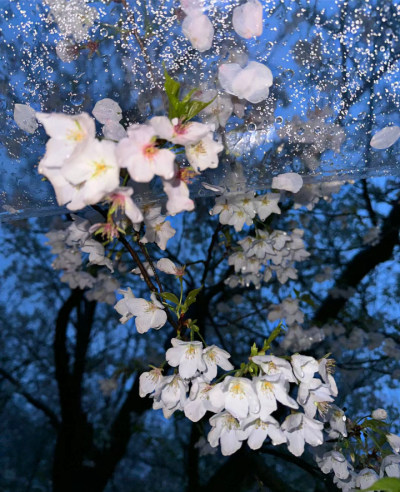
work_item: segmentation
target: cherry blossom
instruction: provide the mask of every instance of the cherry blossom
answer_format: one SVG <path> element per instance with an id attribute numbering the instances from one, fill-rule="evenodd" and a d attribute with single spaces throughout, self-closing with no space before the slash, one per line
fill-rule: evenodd
<path id="1" fill-rule="evenodd" d="M 277 402 L 278 401 L 284 405 L 294 409 L 298 409 L 298 405 L 288 394 L 289 388 L 289 384 L 280 373 L 274 375 L 265 375 L 261 377 L 257 377 L 253 379 L 258 398 L 260 402 L 260 418 L 264 421 L 272 413 L 278 409 Z"/>
<path id="2" fill-rule="evenodd" d="M 210 423 L 212 428 L 207 437 L 208 441 L 212 447 L 217 447 L 220 442 L 221 445 L 221 451 L 224 456 L 228 456 L 236 452 L 241 448 L 242 444 L 238 437 L 240 428 L 240 424 L 236 418 L 225 410 L 224 412 L 219 413 L 210 418 Z"/>
<path id="3" fill-rule="evenodd" d="M 400 452 L 400 437 L 392 433 L 388 433 L 386 437 L 388 442 L 392 449 L 396 454 L 399 454 Z"/>
<path id="4" fill-rule="evenodd" d="M 175 172 L 174 167 L 175 156 L 173 152 L 167 149 L 162 149 L 157 146 L 157 136 L 153 126 L 136 124 L 129 127 L 127 131 L 127 138 L 122 139 L 117 146 L 117 158 L 120 167 L 128 169 L 129 174 L 134 181 L 141 183 L 149 182 L 156 175 L 162 176 L 165 180 L 173 178 Z"/>
<path id="5" fill-rule="evenodd" d="M 373 419 L 378 420 L 385 420 L 388 416 L 386 410 L 382 409 L 377 409 L 373 411 L 371 415 Z"/>
<path id="6" fill-rule="evenodd" d="M 274 356 L 270 355 L 260 355 L 252 357 L 252 361 L 261 367 L 264 373 L 268 375 L 277 375 L 281 374 L 286 381 L 293 383 L 297 382 L 294 376 L 292 368 L 290 363 L 286 360 L 279 357 Z"/>
<path id="7" fill-rule="evenodd" d="M 218 157 L 218 153 L 222 152 L 223 148 L 223 145 L 213 140 L 211 132 L 201 140 L 196 143 L 186 145 L 185 150 L 187 159 L 194 170 L 198 173 L 198 170 L 203 171 L 208 168 L 216 169 L 219 163 Z"/>
<path id="8" fill-rule="evenodd" d="M 158 330 L 159 329 L 164 326 L 167 320 L 167 316 L 163 306 L 157 299 L 156 293 L 151 293 L 151 302 L 141 298 L 133 298 L 126 300 L 125 305 L 131 314 L 136 317 L 135 322 L 137 330 L 141 334 L 145 333 L 151 328 Z"/>
<path id="9" fill-rule="evenodd" d="M 339 479 L 336 475 L 333 478 L 333 482 L 338 488 L 342 490 L 342 492 L 352 492 L 354 488 L 356 485 L 356 477 L 357 477 L 356 473 L 352 472 L 350 472 L 349 476 L 344 480 Z"/>
<path id="10" fill-rule="evenodd" d="M 154 272 L 149 262 L 143 262 L 143 265 L 147 273 L 150 277 L 154 276 Z M 130 272 L 136 275 L 139 275 L 141 280 L 144 281 L 144 276 L 143 276 L 139 267 L 137 267 Z"/>
<path id="11" fill-rule="evenodd" d="M 116 187 L 113 191 L 106 199 L 110 202 L 110 212 L 113 213 L 120 211 L 124 213 L 130 219 L 132 223 L 138 223 L 143 221 L 143 215 L 139 208 L 133 201 L 131 197 L 133 193 L 133 189 L 129 187 Z"/>
<path id="12" fill-rule="evenodd" d="M 233 213 L 231 217 L 228 222 L 229 225 L 234 226 L 235 230 L 239 233 L 243 228 L 245 223 L 248 227 L 249 226 L 253 224 L 252 216 L 248 215 L 246 211 L 242 209 L 238 209 L 233 212 Z"/>
<path id="13" fill-rule="evenodd" d="M 233 254 L 229 256 L 228 263 L 230 266 L 234 266 L 235 270 L 235 272 L 240 272 L 247 262 L 247 259 L 244 253 L 245 252 L 240 251 L 238 252 Z"/>
<path id="14" fill-rule="evenodd" d="M 119 300 L 116 305 L 115 303 L 114 309 L 122 316 L 119 321 L 120 321 L 120 323 L 124 324 L 130 319 L 134 316 L 130 311 L 127 305 L 127 301 L 135 298 L 134 294 L 133 294 L 131 289 L 128 287 L 126 291 L 122 289 L 119 289 L 118 292 L 123 295 L 123 299 Z"/>
<path id="15" fill-rule="evenodd" d="M 330 389 L 328 385 L 322 383 L 319 379 L 314 378 L 308 381 L 300 383 L 297 400 L 299 404 L 303 407 L 306 415 L 312 419 L 315 415 L 319 404 L 324 404 L 335 401 L 331 396 Z M 320 407 L 325 409 L 325 406 Z"/>
<path id="16" fill-rule="evenodd" d="M 400 478 L 400 456 L 396 455 L 387 455 L 382 461 L 380 469 L 380 478 L 384 477 L 385 473 L 388 477 L 395 478 Z"/>
<path id="17" fill-rule="evenodd" d="M 115 144 L 110 141 L 104 141 L 92 140 L 80 153 L 76 152 L 66 161 L 61 169 L 61 173 L 65 179 L 75 187 L 75 192 L 70 203 L 66 206 L 71 210 L 78 210 L 83 208 L 87 205 L 98 203 L 109 193 L 119 186 L 119 170 L 115 154 Z"/>
<path id="18" fill-rule="evenodd" d="M 160 249 L 165 250 L 168 240 L 174 236 L 177 231 L 171 227 L 170 222 L 165 219 L 167 218 L 163 216 L 159 216 L 155 218 L 146 221 L 146 232 L 144 236 L 139 240 L 143 243 L 154 242 L 158 245 Z"/>
<path id="19" fill-rule="evenodd" d="M 190 42 L 194 48 L 201 52 L 209 50 L 212 45 L 214 34 L 214 28 L 209 18 L 204 13 L 190 11 L 189 13 L 182 23 L 182 30 L 184 35 Z"/>
<path id="20" fill-rule="evenodd" d="M 223 129 L 226 125 L 232 113 L 233 109 L 231 97 L 227 95 L 221 95 L 214 89 L 202 91 L 199 95 L 197 92 L 193 99 L 203 102 L 208 102 L 213 101 L 207 107 L 202 110 L 199 114 L 203 122 L 209 125 L 213 125 L 217 130 L 220 125 Z"/>
<path id="21" fill-rule="evenodd" d="M 185 182 L 177 177 L 170 180 L 163 180 L 163 188 L 168 197 L 168 200 L 166 206 L 168 213 L 174 215 L 184 211 L 192 211 L 195 206 L 193 201 L 189 197 L 189 189 Z"/>
<path id="22" fill-rule="evenodd" d="M 322 423 L 307 417 L 306 415 L 299 413 L 295 413 L 288 416 L 283 423 L 281 427 L 288 441 L 288 448 L 290 452 L 296 456 L 300 456 L 303 454 L 305 445 L 306 442 L 312 446 L 320 446 L 323 442 L 323 437 L 322 430 L 324 426 Z"/>
<path id="23" fill-rule="evenodd" d="M 170 120 L 165 116 L 160 116 L 158 117 L 154 117 L 150 120 L 150 124 L 158 136 L 175 144 L 186 146 L 190 144 L 195 144 L 201 140 L 215 129 L 210 125 L 191 121 L 186 123 L 184 123 L 177 118 Z"/>
<path id="24" fill-rule="evenodd" d="M 369 468 L 364 468 L 366 469 L 361 470 L 355 480 L 356 484 L 356 486 L 363 490 L 367 488 L 372 486 L 379 478 L 376 472 L 373 470 Z"/>
<path id="25" fill-rule="evenodd" d="M 95 264 L 98 265 L 104 265 L 108 267 L 112 273 L 114 271 L 112 262 L 109 258 L 105 257 L 105 250 L 103 245 L 99 242 L 93 239 L 88 239 L 81 248 L 82 252 L 89 253 L 89 265 Z"/>
<path id="26" fill-rule="evenodd" d="M 298 299 L 287 298 L 279 305 L 273 305 L 271 309 L 268 314 L 268 321 L 274 321 L 280 319 L 285 319 L 287 324 L 291 325 L 296 322 L 301 324 L 304 320 L 304 315 L 299 309 L 298 303 L 299 303 Z"/>
<path id="27" fill-rule="evenodd" d="M 273 77 L 269 68 L 259 62 L 251 61 L 243 70 L 238 63 L 234 63 L 222 64 L 219 68 L 219 81 L 223 89 L 230 94 L 237 96 L 240 99 L 245 99 L 252 103 L 258 103 L 266 99 L 269 94 L 269 88 L 273 82 Z"/>
<path id="28" fill-rule="evenodd" d="M 157 269 L 165 273 L 175 275 L 179 277 L 183 276 L 185 273 L 185 267 L 183 266 L 176 266 L 170 259 L 166 258 L 163 258 L 159 260 L 158 261 L 155 265 Z"/>
<path id="29" fill-rule="evenodd" d="M 150 371 L 142 373 L 139 378 L 139 394 L 142 398 L 149 394 L 156 392 L 161 386 L 163 382 L 162 370 L 158 368 L 155 368 Z"/>
<path id="30" fill-rule="evenodd" d="M 210 398 L 213 405 L 217 406 L 224 405 L 225 409 L 238 419 L 243 419 L 247 417 L 249 412 L 258 413 L 260 408 L 260 404 L 253 383 L 248 379 L 241 377 L 235 377 L 227 376 L 222 384 L 215 386 L 210 393 Z"/>
<path id="31" fill-rule="evenodd" d="M 194 377 L 197 372 L 198 371 L 202 372 L 206 370 L 206 365 L 203 359 L 202 352 L 203 346 L 201 342 L 195 341 L 186 342 L 175 338 L 170 341 L 173 347 L 167 350 L 166 355 L 166 359 L 171 367 L 179 367 L 179 373 L 182 378 L 188 379 Z"/>
<path id="32" fill-rule="evenodd" d="M 251 415 L 241 423 L 241 430 L 237 432 L 237 436 L 241 441 L 246 440 L 249 447 L 254 450 L 260 449 L 267 437 L 270 437 L 271 441 L 274 446 L 288 442 L 286 437 L 280 428 L 279 422 L 269 415 L 264 419 L 259 418 L 256 416 Z"/>
<path id="33" fill-rule="evenodd" d="M 74 271 L 70 272 L 66 272 L 61 276 L 60 280 L 65 283 L 67 283 L 72 290 L 78 288 L 82 290 L 86 288 L 92 288 L 96 282 L 96 278 L 91 275 L 87 272 L 81 271 Z"/>
<path id="34" fill-rule="evenodd" d="M 219 220 L 221 224 L 228 224 L 232 217 L 235 212 L 240 210 L 233 200 L 233 197 L 225 196 L 220 197 L 216 198 L 215 205 L 210 212 L 211 215 L 219 215 Z"/>
<path id="35" fill-rule="evenodd" d="M 94 121 L 87 113 L 71 116 L 63 114 L 51 113 L 53 114 L 36 113 L 36 117 L 39 122 L 43 124 L 47 134 L 51 137 L 46 146 L 46 152 L 39 164 L 38 171 L 46 177 L 52 184 L 56 194 L 57 201 L 59 205 L 64 205 L 72 199 L 76 192 L 75 188 L 66 179 L 60 172 L 64 163 L 73 155 L 74 151 L 81 152 L 85 146 L 92 142 L 95 136 L 95 126 Z"/>
<path id="36" fill-rule="evenodd" d="M 309 382 L 313 379 L 314 375 L 319 369 L 319 365 L 317 361 L 313 357 L 309 356 L 299 355 L 301 354 L 296 354 L 291 356 L 291 361 L 294 373 L 297 379 L 301 382 Z"/>
<path id="37" fill-rule="evenodd" d="M 303 185 L 303 180 L 301 176 L 297 173 L 284 173 L 286 174 L 281 174 L 273 178 L 272 184 L 272 188 L 277 189 L 288 191 L 295 193 L 299 192 Z"/>
<path id="38" fill-rule="evenodd" d="M 226 371 L 230 371 L 234 369 L 234 366 L 227 360 L 231 357 L 229 353 L 215 345 L 207 346 L 203 351 L 203 359 L 206 365 L 206 369 L 203 373 L 202 376 L 205 380 L 209 382 L 213 380 L 217 375 L 217 367 L 220 367 Z"/>
<path id="39" fill-rule="evenodd" d="M 92 289 L 86 292 L 86 298 L 91 301 L 103 302 L 113 306 L 116 300 L 115 295 L 115 291 L 119 286 L 119 282 L 114 278 L 105 272 L 100 272 L 97 276 L 95 285 Z"/>
<path id="40" fill-rule="evenodd" d="M 240 36 L 247 39 L 257 36 L 261 36 L 263 29 L 263 8 L 261 3 L 257 0 L 249 0 L 244 4 L 233 9 L 233 14 L 232 21 L 235 32 Z"/>
<path id="41" fill-rule="evenodd" d="M 354 468 L 349 464 L 343 454 L 339 452 L 335 451 L 330 451 L 332 452 L 325 453 L 322 460 L 319 464 L 322 472 L 326 474 L 332 471 L 334 472 L 335 476 L 342 480 L 349 478 L 350 470 Z"/>
<path id="42" fill-rule="evenodd" d="M 171 375 L 163 378 L 161 383 L 156 393 L 155 399 L 160 398 L 161 402 L 166 408 L 170 410 L 177 409 L 178 406 L 183 409 L 187 398 L 188 384 L 178 375 Z"/>
<path id="43" fill-rule="evenodd" d="M 185 416 L 194 422 L 198 422 L 205 414 L 208 410 L 214 413 L 219 413 L 223 409 L 223 405 L 220 407 L 213 406 L 209 397 L 209 392 L 212 388 L 212 386 L 201 378 L 196 378 L 192 383 L 190 395 L 185 404 L 184 409 Z"/>
<path id="44" fill-rule="evenodd" d="M 277 214 L 281 214 L 281 211 L 278 205 L 280 198 L 280 193 L 268 193 L 261 196 L 256 197 L 255 205 L 256 211 L 257 209 L 257 214 L 261 221 L 265 221 L 267 217 L 268 217 L 273 213 Z"/>

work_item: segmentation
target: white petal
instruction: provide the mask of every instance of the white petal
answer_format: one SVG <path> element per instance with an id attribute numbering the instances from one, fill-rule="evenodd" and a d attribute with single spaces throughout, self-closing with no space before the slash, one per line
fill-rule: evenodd
<path id="1" fill-rule="evenodd" d="M 385 149 L 390 147 L 399 139 L 400 135 L 400 127 L 396 126 L 389 126 L 391 127 L 386 127 L 375 134 L 371 140 L 370 144 L 373 148 L 380 149 Z"/>
<path id="2" fill-rule="evenodd" d="M 29 106 L 25 104 L 15 104 L 14 113 L 14 120 L 19 127 L 23 130 L 28 133 L 34 133 L 38 126 L 35 115 L 35 111 Z"/>

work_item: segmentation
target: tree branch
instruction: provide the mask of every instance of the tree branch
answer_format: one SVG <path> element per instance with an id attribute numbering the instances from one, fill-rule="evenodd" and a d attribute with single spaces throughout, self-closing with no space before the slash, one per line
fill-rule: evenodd
<path id="1" fill-rule="evenodd" d="M 392 256 L 395 246 L 399 244 L 400 216 L 400 200 L 397 200 L 388 216 L 385 218 L 381 232 L 380 241 L 376 244 L 367 247 L 358 252 L 346 266 L 335 284 L 335 288 L 341 289 L 350 287 L 355 288 L 376 266 L 389 260 Z M 317 310 L 312 323 L 322 326 L 330 320 L 335 319 L 340 311 L 346 303 L 348 299 L 341 297 L 336 299 L 330 294 L 325 299 Z"/>
<path id="2" fill-rule="evenodd" d="M 56 414 L 46 405 L 40 400 L 33 396 L 29 393 L 23 389 L 23 385 L 7 371 L 1 368 L 0 369 L 0 375 L 2 376 L 10 382 L 15 386 L 17 390 L 16 392 L 22 396 L 33 406 L 44 413 L 48 418 L 52 426 L 56 429 L 58 429 L 60 424 L 59 420 Z"/>

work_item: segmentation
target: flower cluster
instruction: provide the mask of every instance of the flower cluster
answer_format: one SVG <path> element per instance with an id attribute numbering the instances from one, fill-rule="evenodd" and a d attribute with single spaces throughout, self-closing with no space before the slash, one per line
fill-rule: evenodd
<path id="1" fill-rule="evenodd" d="M 302 454 L 306 442 L 313 446 L 322 445 L 324 422 L 329 422 L 335 427 L 335 416 L 327 416 L 328 410 L 332 412 L 330 405 L 337 393 L 336 384 L 330 372 L 333 363 L 326 359 L 319 361 L 307 356 L 293 355 L 290 361 L 271 355 L 256 355 L 250 359 L 256 374 L 250 379 L 244 376 L 240 370 L 233 376 L 227 375 L 222 382 L 213 382 L 217 374 L 217 367 L 233 372 L 233 367 L 229 360 L 230 354 L 214 345 L 204 348 L 202 341 L 185 341 L 175 338 L 166 353 L 166 360 L 171 368 L 176 368 L 173 375 L 163 376 L 163 368 L 154 368 L 140 376 L 140 393 L 142 397 L 149 395 L 153 398 L 153 409 L 163 409 L 164 416 L 168 418 L 177 410 L 182 410 L 190 420 L 197 423 L 208 411 L 216 414 L 209 420 L 212 427 L 207 439 L 213 448 L 221 444 L 222 454 L 229 455 L 237 451 L 246 439 L 250 448 L 259 450 L 268 436 L 274 445 L 287 443 L 289 450 L 298 457 Z M 289 415 L 281 426 L 272 415 L 278 408 L 278 402 L 296 412 Z M 290 395 L 290 384 L 298 385 L 297 402 Z M 314 419 L 318 409 L 323 418 L 323 422 Z M 299 405 L 304 408 L 304 413 L 298 411 Z M 344 434 L 346 429 L 336 425 Z M 313 377 L 319 372 L 320 378 Z"/>
<path id="2" fill-rule="evenodd" d="M 48 240 L 47 244 L 51 247 L 51 251 L 56 257 L 52 264 L 54 269 L 64 271 L 60 281 L 68 284 L 71 289 L 91 289 L 86 292 L 87 300 L 96 300 L 100 302 L 105 302 L 111 305 L 115 303 L 115 291 L 119 286 L 119 282 L 106 271 L 99 271 L 95 277 L 88 271 L 82 269 L 82 253 L 88 253 L 88 266 L 92 265 L 105 266 L 112 272 L 114 271 L 112 260 L 105 256 L 105 248 L 101 243 L 92 238 L 91 230 L 94 222 L 105 220 L 99 214 L 93 212 L 88 214 L 83 218 L 73 214 L 72 215 L 73 222 L 65 229 L 59 229 L 53 230 L 46 234 Z"/>

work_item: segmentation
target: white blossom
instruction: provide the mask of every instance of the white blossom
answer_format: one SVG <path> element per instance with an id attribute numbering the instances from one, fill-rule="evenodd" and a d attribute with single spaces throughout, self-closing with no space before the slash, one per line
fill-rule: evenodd
<path id="1" fill-rule="evenodd" d="M 324 422 L 329 422 L 331 429 L 335 432 L 342 435 L 343 437 L 347 437 L 346 421 L 346 417 L 342 409 L 331 403 L 327 408 L 325 413 L 322 414 L 322 418 Z"/>
<path id="2" fill-rule="evenodd" d="M 387 437 L 387 440 L 393 451 L 397 454 L 399 454 L 400 452 L 400 437 L 392 433 L 388 433 L 386 437 Z"/>
<path id="3" fill-rule="evenodd" d="M 127 131 L 127 138 L 122 139 L 117 145 L 117 158 L 120 167 L 127 168 L 130 176 L 135 182 L 145 183 L 151 181 L 155 174 L 161 176 L 165 179 L 172 179 L 175 173 L 174 166 L 175 156 L 173 152 L 167 149 L 162 149 L 157 146 L 157 135 L 153 126 L 136 124 L 130 126 Z"/>
<path id="4" fill-rule="evenodd" d="M 119 282 L 114 278 L 107 273 L 101 271 L 97 276 L 95 285 L 92 289 L 86 292 L 86 298 L 90 301 L 95 301 L 109 304 L 113 306 L 116 300 L 115 293 L 119 286 Z"/>
<path id="5" fill-rule="evenodd" d="M 149 394 L 150 395 L 155 392 L 161 387 L 163 380 L 162 369 L 158 368 L 155 368 L 150 371 L 142 373 L 139 378 L 139 394 L 142 398 Z"/>
<path id="6" fill-rule="evenodd" d="M 195 143 L 186 145 L 185 148 L 186 157 L 195 172 L 203 171 L 208 168 L 214 169 L 218 167 L 219 162 L 218 155 L 224 149 L 223 145 L 214 140 L 211 133 Z"/>
<path id="7" fill-rule="evenodd" d="M 227 360 L 231 357 L 229 353 L 215 345 L 207 346 L 203 351 L 203 359 L 206 365 L 206 369 L 203 373 L 202 376 L 206 381 L 211 382 L 217 375 L 217 367 L 220 367 L 226 371 L 230 371 L 234 369 L 234 366 Z"/>
<path id="8" fill-rule="evenodd" d="M 260 449 L 267 437 L 270 437 L 271 441 L 274 446 L 288 442 L 287 441 L 286 437 L 281 429 L 280 430 L 279 422 L 269 415 L 264 420 L 255 416 L 251 416 L 244 420 L 241 425 L 241 430 L 236 434 L 241 441 L 246 440 L 249 447 L 254 450 Z"/>
<path id="9" fill-rule="evenodd" d="M 159 270 L 165 273 L 174 275 L 179 276 L 183 276 L 185 273 L 185 267 L 183 266 L 176 266 L 172 261 L 167 258 L 161 258 L 155 265 L 155 267 Z"/>
<path id="10" fill-rule="evenodd" d="M 151 243 L 155 242 L 159 247 L 160 249 L 165 250 L 167 245 L 168 240 L 174 236 L 177 231 L 171 227 L 170 222 L 165 219 L 167 218 L 163 216 L 159 216 L 154 219 L 146 221 L 146 232 L 144 236 L 139 240 L 143 243 Z"/>
<path id="11" fill-rule="evenodd" d="M 313 357 L 309 356 L 304 356 L 300 354 L 296 354 L 291 356 L 291 362 L 295 376 L 301 382 L 309 382 L 314 378 L 314 374 L 319 371 L 319 364 Z"/>
<path id="12" fill-rule="evenodd" d="M 249 0 L 244 4 L 233 9 L 233 14 L 232 21 L 235 32 L 240 36 L 247 39 L 257 36 L 261 36 L 263 29 L 263 8 L 261 3 L 257 0 Z"/>
<path id="13" fill-rule="evenodd" d="M 386 411 L 387 410 L 381 409 L 380 408 L 375 410 L 374 410 L 371 415 L 373 419 L 378 420 L 384 420 L 386 419 L 388 415 Z"/>
<path id="14" fill-rule="evenodd" d="M 158 136 L 175 144 L 186 146 L 190 144 L 195 144 L 207 136 L 211 132 L 215 129 L 211 126 L 206 124 L 191 121 L 184 123 L 177 118 L 170 120 L 165 116 L 157 116 L 159 117 L 154 117 L 150 120 L 150 124 Z"/>
<path id="15" fill-rule="evenodd" d="M 92 288 L 96 282 L 96 278 L 91 275 L 87 272 L 81 271 L 73 271 L 69 272 L 65 272 L 61 277 L 60 280 L 65 283 L 67 283 L 72 290 L 78 288 L 82 290 L 86 288 Z"/>
<path id="16" fill-rule="evenodd" d="M 122 316 L 119 321 L 120 321 L 120 323 L 124 324 L 130 319 L 134 316 L 133 315 L 129 310 L 128 306 L 127 305 L 127 301 L 130 299 L 134 299 L 135 297 L 130 288 L 128 286 L 127 290 L 119 289 L 118 290 L 119 293 L 123 295 L 123 298 L 116 303 L 118 304 L 115 304 L 114 309 Z"/>
<path id="17" fill-rule="evenodd" d="M 326 474 L 332 471 L 334 472 L 335 476 L 342 480 L 348 479 L 350 472 L 348 471 L 353 468 L 347 461 L 343 454 L 339 452 L 335 451 L 330 451 L 332 452 L 325 453 L 322 460 L 319 464 L 322 472 Z"/>
<path id="18" fill-rule="evenodd" d="M 198 422 L 205 414 L 208 410 L 214 413 L 220 413 L 224 406 L 218 407 L 213 406 L 209 397 L 209 392 L 212 388 L 212 386 L 201 378 L 196 378 L 192 383 L 190 395 L 185 404 L 184 409 L 185 416 L 194 422 Z"/>
<path id="19" fill-rule="evenodd" d="M 168 200 L 166 206 L 168 213 L 174 215 L 180 213 L 184 211 L 192 211 L 194 208 L 194 202 L 189 197 L 189 189 L 185 182 L 179 178 L 175 178 L 170 180 L 163 180 L 163 188 L 168 197 Z"/>
<path id="20" fill-rule="evenodd" d="M 366 469 L 361 470 L 356 478 L 356 486 L 360 488 L 362 490 L 372 486 L 379 478 L 376 472 L 373 470 L 369 468 L 364 468 Z"/>
<path id="21" fill-rule="evenodd" d="M 396 455 L 387 455 L 382 461 L 380 469 L 380 478 L 384 477 L 385 473 L 388 477 L 395 478 L 400 478 L 400 456 Z"/>
<path id="22" fill-rule="evenodd" d="M 301 456 L 304 451 L 304 447 L 306 442 L 312 446 L 320 446 L 323 442 L 323 437 L 322 430 L 324 426 L 322 423 L 307 417 L 306 415 L 299 413 L 288 415 L 281 427 L 288 441 L 288 448 L 290 452 L 296 456 Z"/>
<path id="23" fill-rule="evenodd" d="M 148 331 L 150 328 L 159 329 L 164 326 L 167 320 L 167 316 L 163 306 L 157 299 L 156 293 L 151 293 L 151 302 L 141 298 L 132 298 L 127 300 L 125 304 L 131 314 L 136 317 L 135 323 L 138 332 L 142 334 Z"/>
<path id="24" fill-rule="evenodd" d="M 247 259 L 244 253 L 245 252 L 239 251 L 229 256 L 228 261 L 229 266 L 234 266 L 235 272 L 240 272 L 245 265 L 246 265 Z"/>
<path id="25" fill-rule="evenodd" d="M 101 141 L 93 140 L 80 151 L 76 150 L 69 159 L 65 161 L 61 170 L 61 174 L 69 183 L 75 187 L 75 192 L 72 197 L 71 202 L 66 206 L 71 210 L 78 210 L 84 208 L 86 205 L 95 204 L 102 200 L 105 196 L 113 191 L 119 184 L 119 169 L 115 154 L 115 143 L 107 140 Z"/>
<path id="26" fill-rule="evenodd" d="M 233 104 L 230 96 L 226 95 L 219 95 L 215 89 L 202 91 L 200 95 L 196 95 L 193 99 L 203 102 L 208 102 L 213 101 L 207 107 L 202 110 L 199 114 L 203 122 L 209 125 L 213 125 L 217 130 L 219 126 L 225 127 L 233 110 Z"/>
<path id="27" fill-rule="evenodd" d="M 272 375 L 281 374 L 286 381 L 293 383 L 297 382 L 294 376 L 292 368 L 290 363 L 286 360 L 279 357 L 274 356 L 270 355 L 252 356 L 252 361 L 256 364 L 260 366 L 264 373 L 268 375 Z"/>
<path id="28" fill-rule="evenodd" d="M 257 211 L 257 214 L 261 221 L 265 221 L 267 217 L 268 217 L 273 213 L 277 214 L 281 214 L 281 211 L 278 205 L 280 198 L 280 193 L 267 193 L 267 194 L 256 197 L 255 202 L 255 207 Z"/>
<path id="29" fill-rule="evenodd" d="M 81 248 L 82 252 L 89 253 L 89 261 L 88 265 L 95 264 L 101 266 L 103 265 L 108 267 L 112 273 L 114 271 L 113 266 L 111 259 L 105 257 L 105 250 L 103 245 L 99 242 L 93 239 L 88 239 Z"/>
<path id="30" fill-rule="evenodd" d="M 356 473 L 352 472 L 350 472 L 349 476 L 344 480 L 339 479 L 336 475 L 333 478 L 333 482 L 338 488 L 342 490 L 342 492 L 352 492 L 354 488 L 356 485 L 356 477 L 357 477 Z"/>
<path id="31" fill-rule="evenodd" d="M 304 322 L 304 314 L 300 310 L 298 305 L 299 303 L 298 299 L 286 298 L 281 304 L 277 305 L 273 305 L 271 309 L 268 314 L 268 320 L 272 322 L 281 319 L 285 319 L 287 324 L 290 325 L 294 324 L 296 322 L 300 324 Z"/>
<path id="32" fill-rule="evenodd" d="M 277 401 L 290 408 L 297 409 L 298 405 L 288 394 L 290 387 L 288 382 L 284 378 L 282 374 L 277 374 L 273 375 L 266 375 L 259 377 L 253 378 L 254 384 L 260 404 L 260 411 L 259 416 L 264 422 L 266 418 L 278 408 Z"/>
<path id="33" fill-rule="evenodd" d="M 179 373 L 182 378 L 189 379 L 195 376 L 198 371 L 202 372 L 206 370 L 206 365 L 203 359 L 202 352 L 203 346 L 201 342 L 197 341 L 186 342 L 175 338 L 170 341 L 173 347 L 167 350 L 166 355 L 166 359 L 171 367 L 179 367 Z"/>
<path id="34" fill-rule="evenodd" d="M 330 389 L 328 385 L 322 383 L 320 379 L 313 378 L 313 379 L 305 381 L 300 383 L 297 400 L 299 404 L 303 406 L 306 415 L 311 418 L 315 416 L 317 409 L 321 403 L 327 403 L 335 401 L 331 396 Z"/>
<path id="35" fill-rule="evenodd" d="M 179 375 L 171 375 L 163 378 L 161 383 L 156 394 L 156 398 L 159 396 L 162 402 L 166 407 L 167 409 L 171 410 L 176 408 L 179 404 L 183 410 L 187 397 L 188 385 Z"/>
<path id="36" fill-rule="evenodd" d="M 224 405 L 225 409 L 238 419 L 243 419 L 247 417 L 250 411 L 252 413 L 258 413 L 260 408 L 260 404 L 252 381 L 246 378 L 240 377 L 235 377 L 227 376 L 223 382 L 223 383 L 216 385 L 210 393 L 210 398 L 213 405 L 218 407 Z"/>
<path id="37" fill-rule="evenodd" d="M 224 456 L 228 456 L 234 453 L 240 449 L 243 443 L 238 438 L 238 432 L 240 429 L 240 425 L 237 419 L 228 412 L 225 411 L 217 414 L 210 418 L 210 423 L 212 428 L 207 437 L 208 441 L 212 447 L 217 447 L 220 441 L 221 447 L 221 451 Z"/>

